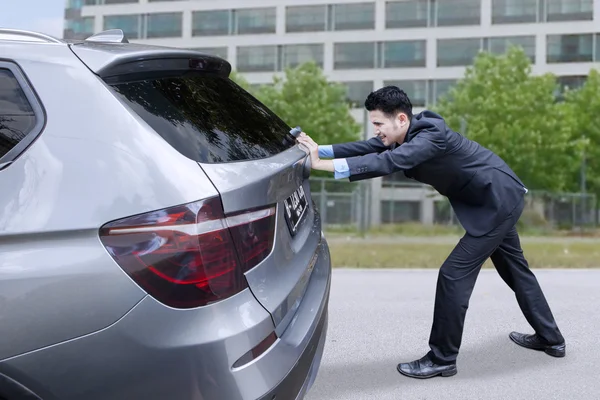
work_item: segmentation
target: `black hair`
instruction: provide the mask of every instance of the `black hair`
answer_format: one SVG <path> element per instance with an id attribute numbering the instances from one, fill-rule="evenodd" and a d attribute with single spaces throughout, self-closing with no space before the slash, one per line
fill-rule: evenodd
<path id="1" fill-rule="evenodd" d="M 412 104 L 407 94 L 401 89 L 395 86 L 386 86 L 370 93 L 365 101 L 365 108 L 369 111 L 379 110 L 388 116 L 394 116 L 401 112 L 406 113 L 409 118 L 412 118 Z"/>

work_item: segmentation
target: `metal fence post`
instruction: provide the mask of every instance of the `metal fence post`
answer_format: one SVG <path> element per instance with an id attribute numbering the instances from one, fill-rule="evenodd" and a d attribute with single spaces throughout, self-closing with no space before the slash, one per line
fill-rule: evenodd
<path id="1" fill-rule="evenodd" d="M 571 225 L 572 227 L 577 226 L 576 208 L 575 197 L 576 196 L 571 196 L 572 213 L 571 220 Z"/>
<path id="2" fill-rule="evenodd" d="M 351 193 L 350 200 L 350 211 L 351 219 L 352 217 L 351 223 L 357 225 L 355 226 L 360 227 L 360 203 L 357 199 L 357 193 L 358 192 L 354 191 Z"/>
<path id="3" fill-rule="evenodd" d="M 321 216 L 322 222 L 322 226 L 328 225 L 327 224 L 327 200 L 326 196 L 327 196 L 325 188 L 325 180 L 321 180 L 320 201 Z"/>
<path id="4" fill-rule="evenodd" d="M 363 200 L 364 206 L 364 210 L 363 215 L 365 232 L 370 229 L 370 224 L 371 206 L 370 208 L 371 200 L 370 202 L 371 196 L 371 191 L 370 193 L 371 183 L 369 182 L 362 182 L 364 196 Z"/>
<path id="5" fill-rule="evenodd" d="M 359 221 L 359 231 L 361 235 L 365 234 L 367 230 L 367 220 L 366 216 L 368 211 L 367 198 L 368 197 L 366 192 L 367 186 L 367 182 L 360 182 L 359 185 L 358 195 L 359 195 L 358 207 L 359 211 L 358 214 L 359 218 L 358 223 Z"/>

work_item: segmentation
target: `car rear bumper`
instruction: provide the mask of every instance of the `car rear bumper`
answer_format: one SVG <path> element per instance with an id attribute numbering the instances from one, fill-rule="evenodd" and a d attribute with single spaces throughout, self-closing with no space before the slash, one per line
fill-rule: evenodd
<path id="1" fill-rule="evenodd" d="M 322 315 L 316 330 L 303 354 L 291 371 L 287 375 L 277 386 L 268 393 L 262 396 L 260 400 L 294 399 L 301 400 L 311 387 L 318 373 L 325 345 L 328 321 L 328 314 L 326 309 Z"/>
<path id="2" fill-rule="evenodd" d="M 318 258 L 301 304 L 288 327 L 270 348 L 257 358 L 238 368 L 231 367 L 240 357 L 275 330 L 271 317 L 247 290 L 231 298 L 204 308 L 189 310 L 176 310 L 166 307 L 150 297 L 146 297 L 118 322 L 98 332 L 5 360 L 0 362 L 0 372 L 22 384 L 45 400 L 101 400 L 161 399 L 218 400 L 292 399 L 301 398 L 310 387 L 318 371 L 327 332 L 327 311 L 331 280 L 331 265 L 328 246 L 324 238 L 317 250 Z"/>

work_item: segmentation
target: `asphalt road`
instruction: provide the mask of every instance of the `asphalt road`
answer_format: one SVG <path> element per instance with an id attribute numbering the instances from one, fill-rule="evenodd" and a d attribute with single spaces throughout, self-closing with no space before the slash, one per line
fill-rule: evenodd
<path id="1" fill-rule="evenodd" d="M 539 400 L 600 399 L 600 275 L 600 270 L 534 270 L 566 340 L 568 356 L 560 359 L 519 347 L 507 338 L 510 331 L 532 332 L 522 315 L 513 294 L 494 270 L 481 270 L 467 313 L 461 351 L 458 361 L 458 374 L 452 377 L 421 380 L 404 377 L 395 370 L 398 363 L 419 358 L 428 351 L 428 338 L 431 325 L 437 270 L 339 270 L 334 270 L 331 296 L 329 329 L 323 362 L 316 381 L 306 400 L 351 400 L 458 399 L 462 400 L 515 399 Z"/>

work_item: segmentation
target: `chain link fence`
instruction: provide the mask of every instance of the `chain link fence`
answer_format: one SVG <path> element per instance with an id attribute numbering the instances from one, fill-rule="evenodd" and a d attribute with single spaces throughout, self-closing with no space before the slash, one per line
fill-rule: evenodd
<path id="1" fill-rule="evenodd" d="M 527 207 L 523 214 L 524 223 L 532 225 L 538 224 L 552 228 L 561 229 L 596 228 L 598 221 L 598 206 L 596 196 L 592 194 L 576 193 L 554 193 L 542 191 L 534 191 L 526 196 L 527 202 Z"/>
<path id="2" fill-rule="evenodd" d="M 344 227 L 346 226 L 361 229 L 366 229 L 370 224 L 370 187 L 364 182 L 353 183 L 345 181 L 341 181 L 322 178 L 311 178 L 311 191 L 313 200 L 317 206 L 321 215 L 322 221 L 324 226 Z"/>
<path id="3" fill-rule="evenodd" d="M 324 226 L 337 228 L 344 227 L 362 230 L 375 226 L 409 223 L 420 223 L 428 225 L 460 226 L 447 199 L 439 195 L 429 186 L 417 184 L 387 184 L 375 190 L 370 180 L 352 182 L 322 178 L 311 178 L 311 191 L 313 199 L 320 210 Z M 592 194 L 576 193 L 557 193 L 542 191 L 530 191 L 526 196 L 526 206 L 519 222 L 520 226 L 542 230 L 576 230 L 596 228 L 600 218 L 596 196 Z"/>

